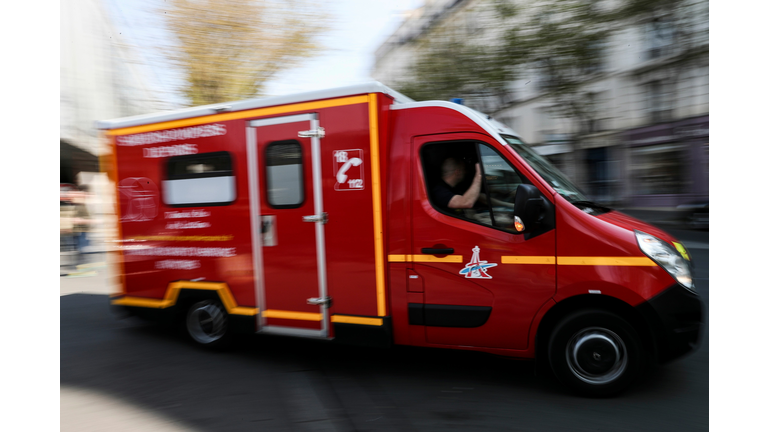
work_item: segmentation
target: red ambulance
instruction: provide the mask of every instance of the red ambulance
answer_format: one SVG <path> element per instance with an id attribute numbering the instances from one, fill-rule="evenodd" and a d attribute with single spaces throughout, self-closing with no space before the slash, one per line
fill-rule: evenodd
<path id="1" fill-rule="evenodd" d="M 404 345 L 471 350 L 547 362 L 561 382 L 584 395 L 608 395 L 623 390 L 648 364 L 677 358 L 697 347 L 703 320 L 702 304 L 693 285 L 690 259 L 683 245 L 662 230 L 587 200 L 572 182 L 520 140 L 513 130 L 466 106 L 444 101 L 415 102 L 378 82 L 290 96 L 251 100 L 99 122 L 114 151 L 104 162 L 117 187 L 120 247 L 115 262 L 122 290 L 111 297 L 112 306 L 139 316 L 183 322 L 192 340 L 204 346 L 218 346 L 236 332 L 285 335 L 375 346 Z M 464 197 L 473 187 L 477 193 L 463 209 L 449 205 L 453 195 Z"/>

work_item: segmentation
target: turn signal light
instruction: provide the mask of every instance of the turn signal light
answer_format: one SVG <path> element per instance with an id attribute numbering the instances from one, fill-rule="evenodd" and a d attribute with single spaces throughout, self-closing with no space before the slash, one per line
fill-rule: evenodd
<path id="1" fill-rule="evenodd" d="M 519 216 L 515 216 L 514 220 L 515 222 L 514 223 L 515 229 L 519 232 L 520 232 L 524 231 L 525 227 L 522 221 Z"/>

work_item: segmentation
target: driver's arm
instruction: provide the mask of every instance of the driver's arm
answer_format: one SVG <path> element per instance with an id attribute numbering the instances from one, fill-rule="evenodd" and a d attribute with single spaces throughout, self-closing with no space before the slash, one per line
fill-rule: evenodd
<path id="1" fill-rule="evenodd" d="M 471 185 L 463 195 L 454 195 L 448 203 L 448 207 L 454 209 L 468 209 L 473 207 L 479 196 L 481 187 L 481 179 L 482 175 L 478 163 L 475 164 L 476 171 Z"/>

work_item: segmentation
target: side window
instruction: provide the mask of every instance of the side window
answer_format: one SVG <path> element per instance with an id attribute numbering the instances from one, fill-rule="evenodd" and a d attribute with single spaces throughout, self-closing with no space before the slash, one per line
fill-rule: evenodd
<path id="1" fill-rule="evenodd" d="M 484 144 L 478 144 L 484 176 L 484 188 L 491 203 L 493 226 L 509 231 L 515 232 L 514 227 L 514 203 L 518 185 L 529 182 L 519 175 L 512 165 L 495 150 Z"/>
<path id="2" fill-rule="evenodd" d="M 301 145 L 297 140 L 270 143 L 266 149 L 266 176 L 267 202 L 274 208 L 293 208 L 300 207 L 304 200 L 303 161 Z"/>
<path id="3" fill-rule="evenodd" d="M 166 178 L 163 182 L 163 200 L 165 204 L 172 206 L 206 206 L 231 204 L 236 198 L 235 176 L 233 170 L 232 158 L 229 152 L 213 152 L 200 154 L 170 157 L 167 164 Z"/>
<path id="4" fill-rule="evenodd" d="M 515 195 L 518 185 L 527 182 L 502 155 L 486 144 L 472 141 L 427 144 L 421 148 L 421 157 L 429 198 L 433 207 L 442 213 L 455 217 L 513 232 Z M 482 175 L 475 181 L 475 174 L 479 166 Z"/>

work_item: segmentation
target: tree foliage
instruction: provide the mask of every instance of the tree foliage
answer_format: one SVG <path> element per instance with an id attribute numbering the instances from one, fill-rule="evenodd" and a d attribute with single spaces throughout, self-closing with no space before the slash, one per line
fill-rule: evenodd
<path id="1" fill-rule="evenodd" d="M 482 3 L 493 11 L 493 26 L 500 28 L 491 35 L 478 39 L 454 37 L 447 38 L 440 34 L 431 34 L 421 42 L 418 51 L 422 53 L 412 66 L 407 81 L 395 85 L 402 92 L 418 100 L 463 97 L 470 99 L 477 96 L 509 97 L 508 82 L 515 79 L 530 79 L 545 94 L 551 98 L 553 114 L 574 119 L 583 128 L 593 114 L 593 101 L 584 89 L 590 78 L 601 73 L 610 37 L 629 26 L 662 19 L 669 21 L 675 30 L 675 44 L 684 47 L 692 46 L 693 22 L 697 19 L 691 11 L 692 0 L 619 0 L 610 2 L 594 0 L 488 0 Z M 500 105 L 506 105 L 509 101 L 501 101 Z"/>
<path id="2" fill-rule="evenodd" d="M 554 114 L 581 120 L 588 119 L 593 109 L 591 98 L 580 91 L 589 75 L 600 70 L 606 45 L 609 37 L 617 27 L 613 25 L 615 18 L 615 11 L 599 8 L 596 2 L 588 0 L 539 0 L 530 4 L 528 12 L 529 18 L 519 25 L 523 27 L 515 32 L 522 32 L 526 36 L 518 40 L 523 46 L 529 58 L 523 65 L 536 76 L 537 84 L 542 92 L 548 94 L 555 102 L 553 109 Z"/>
<path id="3" fill-rule="evenodd" d="M 323 31 L 329 20 L 311 0 L 167 0 L 162 10 L 166 26 L 175 38 L 175 43 L 165 47 L 167 59 L 182 72 L 185 81 L 181 91 L 192 105 L 210 104 L 258 96 L 268 80 L 278 72 L 294 66 L 304 58 L 313 55 L 317 49 L 316 36 Z"/>
<path id="4" fill-rule="evenodd" d="M 506 92 L 506 83 L 514 78 L 514 69 L 510 68 L 503 62 L 498 49 L 489 46 L 475 45 L 453 38 L 426 44 L 422 47 L 423 53 L 410 71 L 417 79 L 398 84 L 400 91 L 416 99 L 436 99 L 445 100 L 455 97 L 467 98 L 476 100 L 491 97 L 503 97 Z"/>

